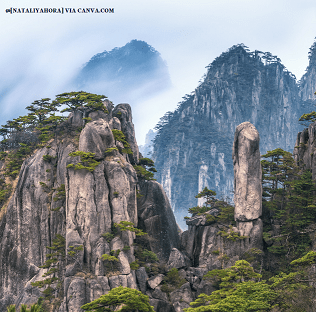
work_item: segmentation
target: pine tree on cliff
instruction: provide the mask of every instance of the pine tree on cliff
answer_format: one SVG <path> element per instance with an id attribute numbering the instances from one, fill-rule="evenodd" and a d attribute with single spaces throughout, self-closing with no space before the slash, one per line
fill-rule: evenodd
<path id="1" fill-rule="evenodd" d="M 89 311 L 105 311 L 112 312 L 110 311 L 125 312 L 155 312 L 153 308 L 149 303 L 149 297 L 143 294 L 138 290 L 120 286 L 119 287 L 113 288 L 108 294 L 104 295 L 97 299 L 80 307 L 82 310 Z"/>

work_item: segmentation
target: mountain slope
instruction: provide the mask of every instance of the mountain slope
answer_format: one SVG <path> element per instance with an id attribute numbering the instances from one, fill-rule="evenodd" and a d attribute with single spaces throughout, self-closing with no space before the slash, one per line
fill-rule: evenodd
<path id="1" fill-rule="evenodd" d="M 170 86 L 170 79 L 166 63 L 162 59 L 159 52 L 145 42 L 138 40 L 132 40 L 124 46 L 119 48 L 115 48 L 109 52 L 105 51 L 94 56 L 85 64 L 77 76 L 74 80 L 74 84 L 77 89 L 87 90 L 90 92 L 105 94 L 115 100 L 118 95 L 136 94 L 141 97 L 160 91 Z"/>
<path id="2" fill-rule="evenodd" d="M 174 113 L 169 112 L 163 117 L 158 125 L 158 133 L 155 139 L 153 157 L 158 171 L 157 180 L 163 185 L 180 222 L 187 209 L 196 205 L 198 201 L 193 197 L 206 186 L 210 189 L 215 190 L 219 196 L 227 196 L 232 198 L 233 184 L 232 143 L 236 126 L 245 121 L 249 121 L 255 125 L 261 135 L 260 150 L 262 154 L 269 150 L 279 147 L 292 151 L 299 127 L 298 120 L 302 113 L 310 111 L 310 104 L 302 101 L 299 96 L 299 88 L 294 75 L 287 71 L 278 58 L 270 54 L 258 51 L 250 52 L 244 45 L 236 45 L 215 59 L 208 67 L 208 71 L 204 80 L 179 106 Z"/>

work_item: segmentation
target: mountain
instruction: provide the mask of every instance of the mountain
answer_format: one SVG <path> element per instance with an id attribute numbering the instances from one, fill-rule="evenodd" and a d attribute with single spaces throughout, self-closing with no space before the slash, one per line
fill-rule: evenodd
<path id="1" fill-rule="evenodd" d="M 149 159 L 152 155 L 153 149 L 153 141 L 155 137 L 156 134 L 151 128 L 146 135 L 145 139 L 145 143 L 144 145 L 140 145 L 139 148 L 140 153 L 144 156 L 142 157 L 149 157 Z"/>
<path id="2" fill-rule="evenodd" d="M 34 304 L 42 293 L 33 284 L 45 280 L 49 286 L 60 307 L 58 312 L 80 311 L 80 306 L 99 297 L 107 291 L 118 286 L 117 283 L 134 288 L 138 288 L 135 273 L 129 265 L 135 260 L 134 232 L 127 230 L 138 226 L 153 239 L 143 241 L 145 247 L 156 254 L 161 260 L 166 262 L 172 249 L 180 246 L 178 228 L 168 200 L 161 186 L 155 181 L 143 178 L 140 172 L 138 147 L 136 141 L 130 106 L 126 104 L 120 104 L 114 107 L 107 99 L 103 108 L 99 106 L 99 110 L 86 108 L 86 115 L 90 121 L 86 124 L 81 111 L 75 110 L 66 121 L 60 123 L 52 139 L 39 146 L 32 152 L 31 145 L 26 154 L 21 154 L 21 150 L 12 149 L 8 152 L 1 152 L 0 169 L 1 204 L 0 225 L 0 310 L 5 311 L 10 304 Z M 110 256 L 111 251 L 115 252 L 117 263 L 114 271 L 102 259 L 102 255 Z M 15 140 L 15 135 L 11 134 L 2 144 Z M 11 165 L 16 165 L 14 173 L 8 169 Z M 48 267 L 53 270 L 45 276 Z M 19 161 L 12 161 L 12 157 L 18 157 Z"/>
<path id="3" fill-rule="evenodd" d="M 300 84 L 298 84 L 294 75 L 285 68 L 279 58 L 268 52 L 264 53 L 260 51 L 251 52 L 243 44 L 232 47 L 226 52 L 217 57 L 209 66 L 203 82 L 189 95 L 183 101 L 174 112 L 168 112 L 160 121 L 157 126 L 158 131 L 154 141 L 154 147 L 153 158 L 155 162 L 157 171 L 156 178 L 163 186 L 171 202 L 172 208 L 177 216 L 177 223 L 184 225 L 183 218 L 186 214 L 187 209 L 197 205 L 196 194 L 206 186 L 217 192 L 217 197 L 227 197 L 231 200 L 233 196 L 233 178 L 232 145 L 236 126 L 245 121 L 250 121 L 258 130 L 260 134 L 260 148 L 261 154 L 278 147 L 292 152 L 298 131 L 302 129 L 298 122 L 299 117 L 304 113 L 309 112 L 314 109 L 310 99 L 314 91 L 315 79 L 314 51 L 310 56 L 310 65 Z"/>
<path id="4" fill-rule="evenodd" d="M 83 67 L 74 79 L 73 84 L 77 90 L 84 90 L 95 93 L 104 94 L 115 101 L 117 97 L 131 99 L 129 98 L 137 99 L 148 96 L 165 89 L 171 85 L 168 69 L 166 64 L 161 57 L 160 53 L 144 41 L 136 40 L 132 40 L 124 46 L 115 48 L 110 51 L 104 51 L 93 56 Z"/>

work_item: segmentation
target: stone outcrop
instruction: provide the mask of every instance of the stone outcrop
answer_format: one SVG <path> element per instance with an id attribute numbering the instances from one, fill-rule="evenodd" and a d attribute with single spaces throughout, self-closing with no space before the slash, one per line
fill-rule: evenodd
<path id="1" fill-rule="evenodd" d="M 153 159 L 156 165 L 157 172 L 157 180 L 164 188 L 177 218 L 177 222 L 185 228 L 183 220 L 188 208 L 201 204 L 201 200 L 195 199 L 195 195 L 205 187 L 217 192 L 218 199 L 227 196 L 232 200 L 233 196 L 234 170 L 231 158 L 231 145 L 233 141 L 236 127 L 245 121 L 249 121 L 254 125 L 261 135 L 260 146 L 261 154 L 279 147 L 285 150 L 292 151 L 300 127 L 298 120 L 303 113 L 307 113 L 314 110 L 310 97 L 314 98 L 316 75 L 315 56 L 303 83 L 299 85 L 294 76 L 281 63 L 279 59 L 269 59 L 269 55 L 258 51 L 248 52 L 243 45 L 233 47 L 218 57 L 209 65 L 207 74 L 200 84 L 191 94 L 186 96 L 184 100 L 174 112 L 168 112 L 160 123 L 154 142 Z"/>
<path id="2" fill-rule="evenodd" d="M 259 139 L 259 134 L 255 127 L 249 122 L 245 122 L 236 127 L 233 148 L 234 180 L 234 185 L 235 221 L 250 221 L 258 219 L 262 213 L 262 187 L 261 183 L 262 175 L 260 160 Z"/>
<path id="3" fill-rule="evenodd" d="M 255 127 L 250 122 L 245 122 L 237 126 L 233 146 L 235 197 L 234 217 L 236 222 L 236 227 L 222 222 L 217 222 L 216 218 L 221 212 L 221 208 L 212 208 L 206 213 L 197 214 L 186 220 L 189 229 L 181 234 L 181 251 L 175 250 L 171 251 L 169 263 L 173 262 L 175 267 L 185 267 L 187 274 L 190 270 L 184 260 L 186 255 L 190 258 L 191 262 L 195 268 L 192 268 L 189 280 L 193 288 L 198 295 L 203 291 L 209 292 L 213 291 L 213 286 L 200 279 L 208 270 L 219 269 L 233 265 L 237 261 L 253 248 L 258 249 L 263 249 L 263 224 L 260 218 L 262 213 L 262 195 L 261 170 L 259 146 L 259 134 Z M 205 222 L 208 213 L 215 217 L 210 222 Z M 204 272 L 199 274 L 198 270 Z"/>
<path id="4" fill-rule="evenodd" d="M 152 237 L 156 239 L 149 242 L 152 250 L 157 254 L 160 259 L 167 261 L 172 248 L 179 248 L 180 242 L 177 223 L 176 222 L 167 197 L 161 185 L 155 181 L 139 182 L 140 193 L 141 195 L 137 200 L 138 212 L 140 221 L 138 226 L 141 228 Z"/>
<path id="5" fill-rule="evenodd" d="M 59 277 L 62 282 L 60 312 L 73 311 L 80 311 L 80 306 L 97 298 L 111 289 L 120 285 L 146 291 L 148 277 L 144 267 L 134 271 L 130 269 L 130 263 L 135 261 L 133 243 L 136 235 L 129 231 L 118 231 L 113 239 L 108 239 L 103 235 L 111 232 L 115 223 L 122 221 L 131 221 L 136 226 L 141 226 L 151 235 L 156 247 L 152 247 L 154 251 L 163 250 L 160 257 L 168 259 L 171 248 L 179 248 L 180 244 L 176 222 L 166 196 L 161 186 L 156 181 L 141 181 L 132 165 L 137 165 L 139 157 L 129 104 L 119 104 L 113 109 L 111 102 L 105 101 L 109 113 L 98 111 L 86 113 L 93 120 L 84 125 L 81 114 L 73 113 L 64 126 L 69 130 L 84 126 L 77 141 L 73 135 L 64 134 L 60 137 L 52 140 L 44 147 L 39 149 L 23 163 L 14 193 L 0 222 L 0 310 L 4 311 L 9 304 L 35 303 L 41 294 L 37 287 L 33 287 L 30 283 L 42 280 L 46 270 L 40 267 L 46 261 L 46 254 L 51 252 L 45 246 L 51 246 L 57 234 L 65 238 L 65 257 L 61 259 Z M 76 150 L 95 153 L 94 160 L 98 162 L 94 170 L 76 169 L 67 165 L 80 163 L 80 156 L 74 157 L 68 155 Z M 112 129 L 121 129 L 132 151 L 131 156 L 120 152 L 121 142 L 114 139 Z M 110 254 L 111 250 L 120 250 L 117 256 L 118 262 L 114 271 L 100 258 L 104 254 Z M 137 201 L 137 189 L 144 195 L 141 200 Z"/>
<path id="6" fill-rule="evenodd" d="M 246 249 L 253 248 L 257 248 L 262 249 L 262 241 L 263 225 L 260 218 L 262 214 L 262 173 L 260 161 L 259 140 L 259 134 L 256 128 L 249 122 L 244 122 L 237 127 L 235 134 L 233 148 L 234 180 L 235 192 L 234 196 L 235 208 L 234 218 L 237 223 L 237 228 L 240 235 L 249 237 L 248 241 L 245 246 Z"/>

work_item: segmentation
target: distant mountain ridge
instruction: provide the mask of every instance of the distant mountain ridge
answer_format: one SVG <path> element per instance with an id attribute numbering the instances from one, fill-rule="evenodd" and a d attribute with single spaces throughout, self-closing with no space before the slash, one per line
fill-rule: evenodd
<path id="1" fill-rule="evenodd" d="M 111 50 L 96 54 L 86 63 L 75 78 L 73 83 L 77 89 L 87 90 L 87 91 L 101 94 L 105 94 L 114 101 L 118 94 L 122 96 L 123 93 L 129 100 L 132 93 L 136 93 L 138 97 L 147 96 L 151 94 L 162 90 L 169 87 L 171 83 L 167 66 L 165 62 L 161 57 L 160 53 L 144 41 L 137 40 L 133 40 L 122 47 L 117 47 Z"/>
<path id="2" fill-rule="evenodd" d="M 299 117 L 304 113 L 314 110 L 313 100 L 316 83 L 315 62 L 313 62 L 315 51 L 315 43 L 310 50 L 310 65 L 301 83 L 297 83 L 295 76 L 285 68 L 280 59 L 268 52 L 264 53 L 260 51 L 249 52 L 248 48 L 243 45 L 235 45 L 215 59 L 209 66 L 204 81 L 189 95 L 184 100 L 175 111 L 166 113 L 157 126 L 158 131 L 154 143 L 153 157 L 158 171 L 156 177 L 165 189 L 177 218 L 177 222 L 181 224 L 183 216 L 187 214 L 187 209 L 197 205 L 196 194 L 206 186 L 217 192 L 218 196 L 233 198 L 233 177 L 232 144 L 234 137 L 234 132 L 237 125 L 245 121 L 253 123 L 260 133 L 260 150 L 262 154 L 269 150 L 279 147 L 292 152 L 294 147 L 297 134 L 302 128 L 298 122 Z"/>

